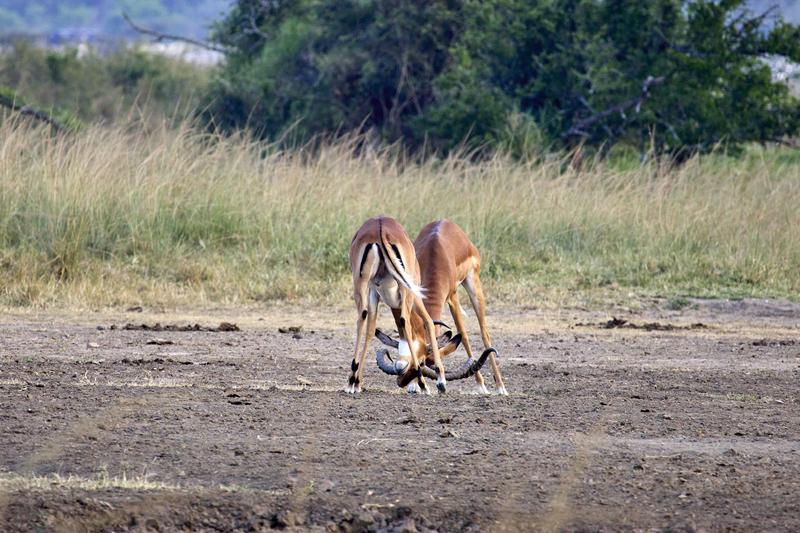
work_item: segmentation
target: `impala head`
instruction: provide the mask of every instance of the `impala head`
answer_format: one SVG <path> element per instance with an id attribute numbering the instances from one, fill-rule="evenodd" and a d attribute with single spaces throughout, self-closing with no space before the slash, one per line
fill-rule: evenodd
<path id="1" fill-rule="evenodd" d="M 398 354 L 392 357 L 387 349 L 379 351 L 377 359 L 379 368 L 388 374 L 397 376 L 398 386 L 403 387 L 417 377 L 421 371 L 425 376 L 430 376 L 425 365 L 431 354 L 431 347 L 417 340 L 413 340 L 409 343 L 402 339 L 397 340 L 378 329 L 375 336 L 385 345 L 398 350 Z M 453 337 L 448 330 L 437 339 L 441 355 L 446 355 L 456 350 L 461 341 L 460 334 Z"/>
<path id="2" fill-rule="evenodd" d="M 427 365 L 433 361 L 430 359 L 431 347 L 420 342 L 411 341 L 412 347 L 402 341 L 394 339 L 380 330 L 376 330 L 376 336 L 386 346 L 398 349 L 401 354 L 394 359 L 390 356 L 387 348 L 380 349 L 375 356 L 379 368 L 388 374 L 397 376 L 397 385 L 403 388 L 420 375 L 432 379 L 437 379 L 436 371 Z M 494 349 L 489 348 L 476 360 L 470 359 L 457 370 L 445 373 L 448 381 L 467 378 L 478 372 Z M 456 350 L 461 342 L 461 335 L 457 333 L 454 337 L 449 330 L 436 339 L 443 357 L 450 354 Z"/>

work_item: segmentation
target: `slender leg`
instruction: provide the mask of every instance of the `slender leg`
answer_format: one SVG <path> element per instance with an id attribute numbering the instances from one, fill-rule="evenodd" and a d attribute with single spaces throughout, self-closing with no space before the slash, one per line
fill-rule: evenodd
<path id="1" fill-rule="evenodd" d="M 378 294 L 376 290 L 371 288 L 369 292 L 369 299 L 368 312 L 366 324 L 366 333 L 363 347 L 358 364 L 356 379 L 356 384 L 360 385 L 363 379 L 364 367 L 364 362 L 371 339 L 375 336 L 378 302 Z"/>
<path id="2" fill-rule="evenodd" d="M 365 340 L 368 314 L 369 314 L 367 307 L 368 301 L 368 283 L 363 280 L 357 280 L 354 289 L 354 297 L 357 313 L 356 329 L 357 335 L 354 353 L 351 363 L 351 371 L 345 392 L 350 393 L 360 392 L 360 386 L 359 369 L 361 357 L 359 353 L 362 345 L 366 344 L 370 340 L 367 336 Z"/>
<path id="3" fill-rule="evenodd" d="M 351 371 L 345 391 L 349 393 L 355 393 L 360 392 L 364 358 L 372 336 L 374 332 L 377 309 L 377 292 L 370 287 L 370 280 L 375 276 L 379 263 L 379 257 L 377 251 L 377 246 L 373 244 L 370 249 L 366 251 L 363 263 L 358 271 L 354 268 L 353 272 L 354 298 L 358 315 L 356 324 L 357 334 L 354 356 L 351 362 Z"/>
<path id="4" fill-rule="evenodd" d="M 466 329 L 458 300 L 458 296 L 455 291 L 448 299 L 448 304 L 452 316 L 454 320 L 457 331 L 462 335 L 462 342 L 470 359 L 473 357 L 472 351 L 468 338 Z M 489 394 L 489 392 L 486 387 L 483 376 L 478 371 L 475 375 L 476 380 L 480 393 Z"/>
<path id="5" fill-rule="evenodd" d="M 446 393 L 446 381 L 444 368 L 436 337 L 436 329 L 430 316 L 425 309 L 424 304 L 421 298 L 414 296 L 415 309 L 423 320 L 430 344 L 435 366 L 438 372 L 437 387 L 440 393 Z"/>
<path id="6" fill-rule="evenodd" d="M 403 297 L 401 307 L 396 309 L 391 310 L 395 320 L 400 338 L 407 343 L 410 348 L 415 339 L 410 334 L 414 330 L 411 326 L 411 310 L 412 306 L 411 299 L 414 296 L 408 291 Z M 408 392 L 422 392 L 430 395 L 430 391 L 422 374 L 419 370 L 420 361 L 418 361 L 412 349 L 411 360 L 407 372 L 414 372 L 416 382 L 409 383 Z"/>
<path id="7" fill-rule="evenodd" d="M 485 298 L 477 271 L 471 271 L 467 276 L 463 284 L 468 293 L 473 307 L 476 313 L 479 323 L 484 349 L 491 347 L 491 340 L 485 322 Z M 508 395 L 494 352 L 489 355 L 492 367 L 494 379 L 498 394 L 504 395 Z"/>

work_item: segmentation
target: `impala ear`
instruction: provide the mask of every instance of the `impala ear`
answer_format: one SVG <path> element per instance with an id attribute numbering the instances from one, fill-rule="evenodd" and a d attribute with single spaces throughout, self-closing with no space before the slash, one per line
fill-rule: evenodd
<path id="1" fill-rule="evenodd" d="M 440 353 L 442 357 L 446 356 L 452 353 L 457 349 L 461 342 L 462 338 L 461 334 L 457 334 L 451 338 L 448 343 L 443 346 L 440 350 Z"/>
<path id="2" fill-rule="evenodd" d="M 385 345 L 397 349 L 399 346 L 399 342 L 392 338 L 390 336 L 379 329 L 376 329 L 375 334 L 379 341 Z"/>
<path id="3" fill-rule="evenodd" d="M 442 354 L 443 347 L 449 343 L 447 342 L 452 342 L 453 337 L 451 331 L 446 331 L 437 338 L 437 344 Z M 431 345 L 427 345 L 427 355 L 432 353 Z M 460 340 L 461 337 L 459 333 L 456 337 Z"/>

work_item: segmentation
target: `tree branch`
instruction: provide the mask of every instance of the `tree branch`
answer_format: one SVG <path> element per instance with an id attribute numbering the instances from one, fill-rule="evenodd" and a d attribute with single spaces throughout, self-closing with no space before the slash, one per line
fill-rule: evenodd
<path id="1" fill-rule="evenodd" d="M 127 13 L 123 13 L 124 20 L 137 32 L 155 37 L 156 41 L 170 40 L 182 42 L 204 48 L 208 50 L 215 51 L 220 53 L 227 54 L 228 50 L 210 43 L 176 35 L 169 34 L 146 28 L 134 22 Z"/>
<path id="2" fill-rule="evenodd" d="M 0 95 L 0 106 L 8 108 L 25 116 L 29 116 L 35 119 L 46 123 L 53 127 L 57 131 L 68 131 L 68 128 L 56 120 L 48 113 L 38 110 L 27 105 L 20 105 L 14 100 L 4 95 Z"/>
<path id="3" fill-rule="evenodd" d="M 578 136 L 587 136 L 589 135 L 585 130 L 600 121 L 615 114 L 623 114 L 629 109 L 634 108 L 636 113 L 639 113 L 642 105 L 649 95 L 649 90 L 651 86 L 664 82 L 666 78 L 664 76 L 656 77 L 648 76 L 643 83 L 640 95 L 638 97 L 627 100 L 575 123 L 561 138 L 566 138 Z"/>

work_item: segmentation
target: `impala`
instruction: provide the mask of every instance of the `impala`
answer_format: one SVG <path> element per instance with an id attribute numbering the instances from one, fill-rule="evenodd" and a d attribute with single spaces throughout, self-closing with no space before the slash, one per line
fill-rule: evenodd
<path id="1" fill-rule="evenodd" d="M 405 386 L 416 378 L 420 388 L 427 391 L 423 376 L 431 374 L 421 372 L 429 350 L 432 357 L 432 362 L 437 371 L 435 375 L 438 390 L 444 394 L 448 376 L 445 372 L 435 332 L 435 326 L 422 301 L 423 290 L 420 284 L 420 271 L 413 245 L 403 227 L 394 218 L 379 216 L 366 221 L 356 233 L 351 243 L 349 256 L 353 279 L 354 297 L 357 312 L 356 345 L 346 392 L 353 393 L 360 392 L 363 378 L 363 363 L 371 339 L 375 333 L 378 304 L 381 301 L 391 308 L 400 337 L 398 344 L 399 358 L 386 366 L 388 373 L 397 375 L 398 386 Z M 457 346 L 457 342 L 449 342 L 444 353 L 451 353 Z M 412 329 L 407 327 L 412 321 L 420 327 Z M 426 336 L 431 345 L 425 342 Z"/>
<path id="2" fill-rule="evenodd" d="M 458 332 L 455 338 L 463 343 L 469 357 L 461 372 L 465 376 L 474 374 L 481 392 L 488 394 L 480 369 L 488 354 L 492 367 L 497 392 L 502 395 L 508 395 L 496 358 L 496 351 L 491 346 L 491 339 L 485 323 L 485 299 L 479 276 L 481 262 L 479 252 L 462 229 L 456 224 L 448 220 L 438 220 L 429 224 L 422 229 L 414 242 L 414 247 L 421 271 L 421 283 L 425 287 L 424 304 L 428 316 L 439 327 L 444 305 L 448 306 Z M 457 291 L 459 284 L 465 288 L 477 317 L 485 351 L 477 361 L 473 361 L 473 354 L 469 342 Z M 409 327 L 412 336 L 417 336 L 424 323 L 413 316 Z M 377 337 L 386 344 L 392 346 L 398 343 L 380 331 Z M 378 363 L 382 369 L 381 354 L 378 353 Z M 433 372 L 427 369 L 426 376 Z"/>

